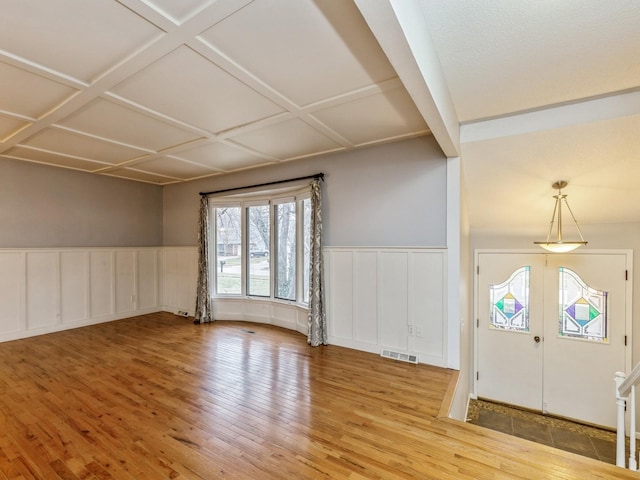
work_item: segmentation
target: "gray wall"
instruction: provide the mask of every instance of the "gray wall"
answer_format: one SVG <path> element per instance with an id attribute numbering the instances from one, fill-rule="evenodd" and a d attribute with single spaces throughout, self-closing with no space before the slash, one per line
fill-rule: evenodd
<path id="1" fill-rule="evenodd" d="M 158 246 L 162 244 L 162 188 L 137 182 L 6 159 L 0 159 L 0 248 Z"/>
<path id="2" fill-rule="evenodd" d="M 164 246 L 182 246 L 195 245 L 197 241 L 198 192 L 244 186 L 281 180 L 323 172 L 325 176 L 323 187 L 323 215 L 324 241 L 326 246 L 402 246 L 443 247 L 446 243 L 446 159 L 431 136 L 303 160 L 299 160 L 253 170 L 164 187 Z"/>

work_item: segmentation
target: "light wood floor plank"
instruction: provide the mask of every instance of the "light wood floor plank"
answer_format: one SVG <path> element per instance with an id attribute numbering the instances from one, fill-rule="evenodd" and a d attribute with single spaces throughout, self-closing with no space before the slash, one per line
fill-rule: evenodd
<path id="1" fill-rule="evenodd" d="M 131 480 L 184 479 L 278 480 L 295 479 L 405 480 L 410 479 L 613 479 L 640 478 L 637 474 L 596 461 L 446 418 L 457 373 L 436 367 L 395 362 L 375 355 L 333 346 L 310 348 L 301 334 L 270 326 L 245 323 L 221 322 L 197 326 L 182 317 L 161 313 L 0 344 L 0 479 Z"/>

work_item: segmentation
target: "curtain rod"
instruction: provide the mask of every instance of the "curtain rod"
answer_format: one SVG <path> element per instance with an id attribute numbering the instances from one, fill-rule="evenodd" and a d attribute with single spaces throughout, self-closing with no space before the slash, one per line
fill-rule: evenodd
<path id="1" fill-rule="evenodd" d="M 264 183 L 241 187 L 230 188 L 221 190 L 205 192 L 198 193 L 202 196 L 205 196 L 220 193 L 224 193 L 232 191 L 241 190 L 252 188 L 261 187 L 291 182 L 302 180 L 311 179 L 315 179 L 319 178 L 324 181 L 324 173 L 319 173 L 317 174 L 301 177 L 285 180 Z"/>

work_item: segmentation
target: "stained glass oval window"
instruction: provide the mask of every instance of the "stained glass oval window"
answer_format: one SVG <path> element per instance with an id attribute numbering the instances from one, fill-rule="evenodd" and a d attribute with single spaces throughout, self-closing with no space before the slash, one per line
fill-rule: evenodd
<path id="1" fill-rule="evenodd" d="M 523 266 L 516 270 L 511 275 L 505 282 L 498 284 L 490 285 L 490 328 L 522 332 L 529 332 L 529 278 L 530 266 Z"/>
<path id="2" fill-rule="evenodd" d="M 576 338 L 604 343 L 608 343 L 608 319 L 607 310 L 608 292 L 597 290 L 587 285 L 576 272 L 564 267 L 559 267 L 559 336 Z"/>

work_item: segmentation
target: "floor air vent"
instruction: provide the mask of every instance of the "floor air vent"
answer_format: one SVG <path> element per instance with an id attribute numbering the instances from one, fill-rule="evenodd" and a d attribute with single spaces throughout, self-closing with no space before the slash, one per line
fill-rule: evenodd
<path id="1" fill-rule="evenodd" d="M 388 358 L 401 361 L 417 364 L 418 363 L 418 359 L 416 355 L 409 354 L 398 352 L 387 350 L 383 350 L 381 354 L 382 357 Z"/>

